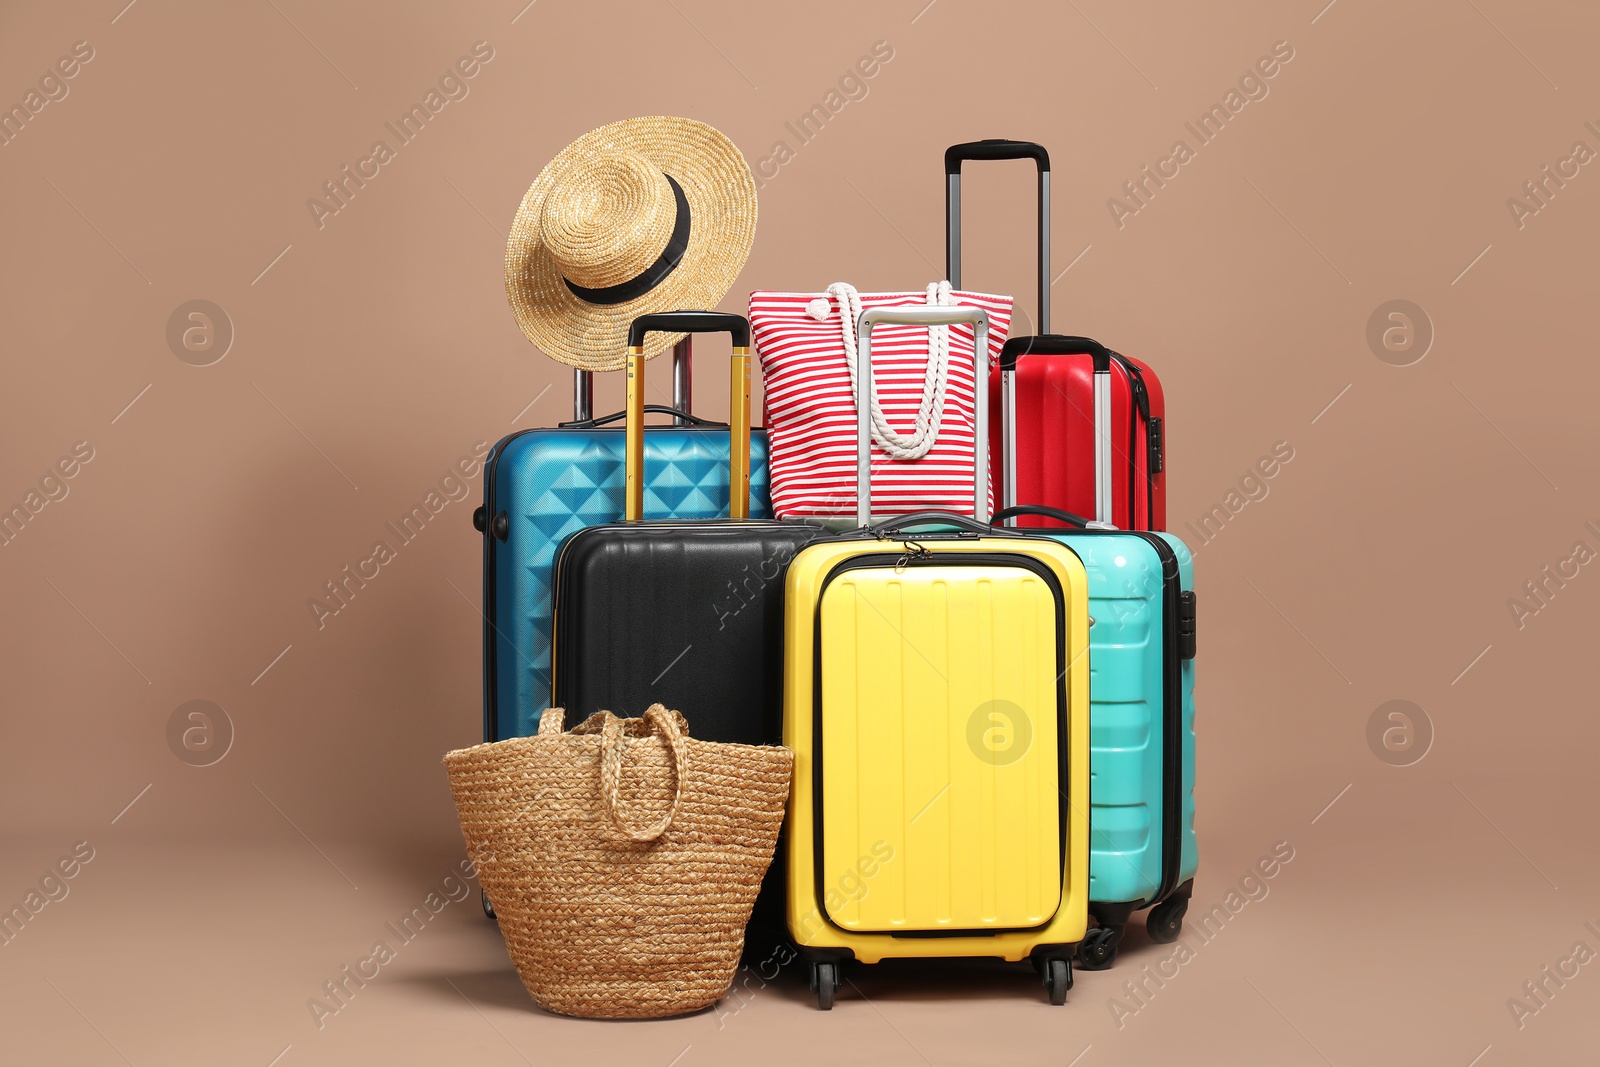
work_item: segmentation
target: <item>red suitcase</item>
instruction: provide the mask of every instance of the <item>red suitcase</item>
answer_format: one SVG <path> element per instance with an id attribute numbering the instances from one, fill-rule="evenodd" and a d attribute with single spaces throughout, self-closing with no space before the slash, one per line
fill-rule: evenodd
<path id="1" fill-rule="evenodd" d="M 1111 392 L 1110 438 L 1104 451 L 1110 462 L 1111 501 L 1096 500 L 1094 396 L 1096 381 L 1092 357 L 1063 337 L 1029 352 L 1015 336 L 1007 346 L 1007 353 L 1021 351 L 1021 358 L 1006 358 L 992 369 L 990 387 L 990 455 L 996 459 L 993 478 L 1004 505 L 1043 504 L 1130 530 L 1166 530 L 1164 396 L 1158 376 L 1146 363 L 1114 353 L 1109 374 L 1101 377 Z M 1050 168 L 1047 150 L 1036 143 L 998 139 L 954 145 L 945 152 L 947 183 L 947 274 L 952 287 L 960 288 L 960 182 L 962 162 L 970 160 L 1033 159 L 1038 169 L 1039 217 L 1038 253 L 1039 333 L 1050 335 Z M 1004 426 L 1014 419 L 1016 449 L 1004 448 Z M 1016 520 L 1022 525 L 1047 525 L 1049 520 L 1028 516 Z"/>

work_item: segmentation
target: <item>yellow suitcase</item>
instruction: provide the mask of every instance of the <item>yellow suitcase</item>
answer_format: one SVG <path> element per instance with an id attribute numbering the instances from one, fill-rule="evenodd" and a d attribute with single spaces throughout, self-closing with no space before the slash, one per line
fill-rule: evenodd
<path id="1" fill-rule="evenodd" d="M 791 561 L 786 579 L 784 741 L 796 753 L 786 846 L 788 929 L 810 966 L 820 1007 L 830 1009 L 845 960 L 873 963 L 889 957 L 991 957 L 1032 961 L 1044 977 L 1052 1003 L 1062 1003 L 1071 984 L 1070 960 L 1087 929 L 1089 772 L 1087 576 L 1078 557 L 1061 543 L 949 514 L 923 513 L 872 526 L 865 459 L 858 479 L 860 530 L 802 548 Z M 987 322 L 975 307 L 869 309 L 860 321 L 859 409 L 870 410 L 870 326 L 875 322 Z M 986 469 L 984 375 L 979 375 L 978 469 Z M 988 486 L 979 478 L 975 513 L 986 515 Z M 857 445 L 867 457 L 867 426 L 863 419 Z M 912 532 L 937 523 L 939 532 Z"/>

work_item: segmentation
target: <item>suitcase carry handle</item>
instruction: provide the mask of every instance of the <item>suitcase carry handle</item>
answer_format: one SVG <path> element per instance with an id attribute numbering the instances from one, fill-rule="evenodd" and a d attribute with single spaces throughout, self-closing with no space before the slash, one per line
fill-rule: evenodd
<path id="1" fill-rule="evenodd" d="M 1017 360 L 1024 354 L 1057 355 L 1089 354 L 1093 360 L 1093 398 L 1095 513 L 1097 527 L 1113 528 L 1111 467 L 1112 463 L 1111 372 L 1112 355 L 1109 349 L 1093 339 L 1080 336 L 1043 334 L 1038 336 L 1009 338 L 1003 346 L 1000 358 L 1001 378 L 1001 423 L 1003 480 L 1002 504 L 1006 510 L 1016 507 L 1015 372 Z"/>
<path id="2" fill-rule="evenodd" d="M 871 533 L 880 538 L 912 528 L 925 525 L 946 525 L 982 535 L 989 535 L 995 532 L 992 525 L 955 513 L 940 511 L 922 511 L 894 518 L 870 528 Z"/>
<path id="3" fill-rule="evenodd" d="M 1028 158 L 1034 160 L 1041 171 L 1048 172 L 1050 168 L 1048 152 L 1043 146 L 1036 143 L 999 138 L 994 138 L 954 145 L 947 149 L 944 155 L 946 174 L 960 173 L 962 161 L 989 161 Z"/>
<path id="4" fill-rule="evenodd" d="M 1002 373 L 1014 372 L 1018 359 L 1025 354 L 1053 355 L 1065 355 L 1086 354 L 1092 356 L 1095 374 L 1109 373 L 1113 357 L 1109 349 L 1091 338 L 1079 336 L 1044 334 L 1036 336 L 1011 337 L 1003 345 L 999 360 Z"/>
<path id="5" fill-rule="evenodd" d="M 731 333 L 735 349 L 749 347 L 750 327 L 746 317 L 734 313 L 688 310 L 680 310 L 648 314 L 635 319 L 629 327 L 628 344 L 630 348 L 642 346 L 647 332 Z"/>
<path id="6" fill-rule="evenodd" d="M 1050 330 L 1050 167 L 1048 153 L 1044 147 L 1032 142 L 996 139 L 954 145 L 947 149 L 944 156 L 947 181 L 947 276 L 953 288 L 961 288 L 960 178 L 962 162 L 966 160 L 982 161 L 1029 158 L 1035 161 L 1038 172 L 1038 333 L 1048 334 Z"/>
<path id="7" fill-rule="evenodd" d="M 743 315 L 705 311 L 672 311 L 645 315 L 634 320 L 629 327 L 626 370 L 625 520 L 643 519 L 644 459 L 644 370 L 646 362 L 642 347 L 645 335 L 651 331 L 696 333 L 729 332 L 733 339 L 730 379 L 730 518 L 747 518 L 749 513 L 750 447 L 751 416 L 750 409 L 749 322 Z"/>
<path id="8" fill-rule="evenodd" d="M 992 519 L 997 526 L 1008 519 L 1024 515 L 1040 516 L 1054 519 L 1066 526 L 1086 529 L 1100 524 L 1093 524 L 1088 520 L 1075 514 L 1059 509 L 1043 505 L 1013 505 L 996 512 Z"/>
<path id="9" fill-rule="evenodd" d="M 646 404 L 643 411 L 648 414 L 671 415 L 677 425 L 690 425 L 709 428 L 725 428 L 728 424 L 700 417 L 675 407 L 657 404 Z M 589 429 L 601 427 L 626 419 L 627 411 L 624 409 L 607 415 L 558 423 L 557 427 L 563 429 Z"/>
<path id="10" fill-rule="evenodd" d="M 952 512 L 913 512 L 867 528 L 864 532 L 879 539 L 920 526 L 950 526 L 976 534 L 1015 533 L 1002 528 L 1002 523 L 1019 515 L 1043 515 L 1067 526 L 1077 526 L 1081 531 L 1099 524 L 1055 507 L 1046 507 L 1041 504 L 1021 504 L 997 511 L 987 524 Z"/>
<path id="11" fill-rule="evenodd" d="M 857 448 L 858 522 L 863 529 L 871 525 L 871 488 L 870 484 L 873 375 L 871 356 L 871 334 L 873 326 L 880 324 L 912 325 L 930 327 L 971 323 L 974 327 L 975 423 L 974 517 L 979 522 L 986 522 L 988 503 L 988 438 L 987 355 L 989 348 L 989 315 L 980 307 L 963 305 L 922 305 L 912 306 L 867 308 L 858 318 L 857 403 L 858 413 Z"/>
<path id="12" fill-rule="evenodd" d="M 696 424 L 690 413 L 692 388 L 691 373 L 692 345 L 687 335 L 675 345 L 672 351 L 673 385 L 672 412 L 675 425 L 683 426 Z M 557 424 L 564 427 L 577 427 L 585 425 L 593 418 L 593 371 L 574 368 L 573 419 L 570 423 Z"/>

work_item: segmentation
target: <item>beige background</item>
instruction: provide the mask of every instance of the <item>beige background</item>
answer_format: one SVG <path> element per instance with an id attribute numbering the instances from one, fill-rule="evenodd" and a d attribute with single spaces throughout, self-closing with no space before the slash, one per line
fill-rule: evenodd
<path id="1" fill-rule="evenodd" d="M 690 1 L 318 5 L 300 1 L 7 4 L 0 14 L 0 103 L 17 101 L 81 39 L 95 56 L 0 154 L 4 347 L 0 504 L 18 503 L 79 440 L 95 456 L 0 554 L 5 735 L 0 757 L 0 905 L 20 902 L 57 859 L 87 840 L 95 856 L 0 955 L 6 1062 L 171 1064 L 408 1062 L 706 1064 L 770 1060 L 851 1063 L 1285 1063 L 1592 1063 L 1600 974 L 1586 966 L 1519 1028 L 1506 1002 L 1600 927 L 1593 648 L 1599 579 L 1586 566 L 1519 630 L 1506 601 L 1584 540 L 1596 550 L 1594 251 L 1600 180 L 1587 166 L 1519 229 L 1506 202 L 1581 139 L 1600 150 L 1599 15 L 1586 3 L 1449 0 L 1205 4 L 743 4 Z M 1296 859 L 1120 1029 L 1108 1000 L 1167 952 L 1132 933 L 1117 970 L 1081 976 L 1067 1009 L 1048 1008 L 1029 971 L 976 965 L 858 971 L 832 1016 L 817 1015 L 794 968 L 735 1015 L 604 1027 L 533 1010 L 473 901 L 453 906 L 319 1031 L 305 1002 L 432 889 L 462 852 L 438 756 L 479 736 L 479 538 L 468 526 L 481 478 L 321 631 L 306 604 L 480 441 L 569 416 L 569 374 L 526 344 L 502 296 L 503 234 L 528 183 L 556 150 L 601 122 L 651 112 L 690 115 L 720 126 L 758 163 L 783 139 L 794 156 L 763 183 L 758 243 L 728 309 L 751 288 L 911 287 L 942 274 L 942 148 L 982 136 L 1030 137 L 1053 151 L 1057 329 L 1097 336 L 1159 368 L 1169 402 L 1173 527 L 1201 518 L 1280 440 L 1295 457 L 1199 556 L 1201 905 L 1218 902 L 1277 841 L 1291 842 Z M 976 168 L 967 180 L 970 284 L 1031 298 L 1031 176 L 1017 164 Z M 305 204 L 480 40 L 494 56 L 421 134 L 319 230 Z M 1119 229 L 1105 204 L 1281 40 L 1295 55 L 1218 137 Z M 178 360 L 165 339 L 169 315 L 193 298 L 220 304 L 236 332 L 226 358 L 202 368 Z M 220 763 L 189 767 L 167 747 L 168 717 L 195 698 L 224 707 L 237 735 Z M 1437 334 L 1425 359 L 1396 368 L 1368 349 L 1368 316 L 1393 298 L 1420 304 Z M 1420 704 L 1435 735 L 1425 759 L 1397 768 L 1368 749 L 1368 717 L 1391 698 Z M 881 40 L 894 55 L 808 145 L 786 130 Z M 715 414 L 726 391 L 715 370 L 701 375 L 698 407 Z"/>

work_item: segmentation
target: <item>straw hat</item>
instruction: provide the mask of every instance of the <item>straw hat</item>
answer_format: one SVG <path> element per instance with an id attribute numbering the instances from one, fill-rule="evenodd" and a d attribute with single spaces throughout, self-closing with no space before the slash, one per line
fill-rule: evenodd
<path id="1" fill-rule="evenodd" d="M 677 117 L 644 117 L 607 124 L 575 140 L 544 168 L 525 195 L 514 221 L 505 253 L 508 300 L 525 335 L 552 358 L 586 370 L 614 370 L 624 365 L 627 328 L 636 317 L 660 311 L 714 307 L 726 294 L 745 263 L 754 235 L 757 213 L 754 179 L 740 151 L 725 135 L 705 123 Z M 651 333 L 646 339 L 645 355 L 654 357 L 684 335 Z"/>

